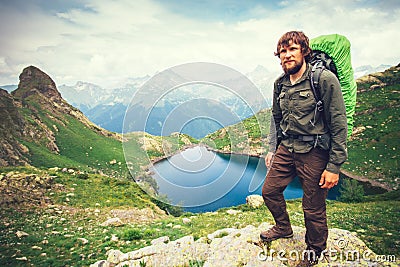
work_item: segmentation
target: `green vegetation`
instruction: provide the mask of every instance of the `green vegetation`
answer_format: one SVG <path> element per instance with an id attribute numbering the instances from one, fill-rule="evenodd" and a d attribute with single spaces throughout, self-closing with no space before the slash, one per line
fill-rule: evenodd
<path id="1" fill-rule="evenodd" d="M 355 127 L 356 131 L 348 145 L 349 157 L 348 163 L 344 167 L 352 172 L 389 185 L 389 187 L 397 187 L 399 183 L 394 180 L 400 176 L 399 152 L 397 150 L 400 146 L 400 124 L 397 122 L 400 115 L 399 103 L 400 103 L 400 85 L 388 86 L 358 94 L 358 101 L 359 105 L 356 111 L 356 116 Z"/>
<path id="2" fill-rule="evenodd" d="M 261 111 L 254 116 L 248 118 L 239 123 L 219 130 L 205 137 L 200 141 L 203 143 L 218 150 L 227 151 L 238 153 L 251 154 L 261 154 L 265 153 L 265 148 L 267 144 L 267 138 L 269 134 L 269 130 L 271 117 L 271 109 L 266 109 Z"/>
<path id="3" fill-rule="evenodd" d="M 117 176 L 125 176 L 127 171 L 124 163 L 124 157 L 121 142 L 115 139 L 103 136 L 96 133 L 74 118 L 68 115 L 64 115 L 63 122 L 53 121 L 44 116 L 44 120 L 48 127 L 56 128 L 55 134 L 57 145 L 60 151 L 59 156 L 32 143 L 25 143 L 32 152 L 32 165 L 40 167 L 72 167 L 79 168 L 83 170 L 100 170 L 108 173 L 112 172 Z M 113 160 L 115 163 L 111 164 Z"/>
<path id="4" fill-rule="evenodd" d="M 340 189 L 339 190 L 340 195 L 338 200 L 340 201 L 347 202 L 360 202 L 364 197 L 364 191 L 363 187 L 357 180 L 349 179 L 345 179 L 341 185 Z"/>
<path id="5" fill-rule="evenodd" d="M 400 173 L 399 153 L 397 150 L 400 146 L 400 124 L 397 122 L 400 115 L 399 102 L 400 104 L 400 74 L 397 67 L 392 67 L 384 72 L 370 75 L 358 80 L 357 84 L 359 92 L 357 96 L 357 103 L 355 119 L 355 131 L 348 145 L 349 157 L 347 164 L 343 167 L 348 170 L 354 173 L 385 184 L 390 188 L 398 188 Z"/>
<path id="6" fill-rule="evenodd" d="M 230 208 L 242 211 L 235 215 L 227 214 L 228 207 L 218 211 L 199 214 L 185 213 L 178 217 L 162 215 L 149 221 L 131 220 L 120 226 L 102 226 L 101 224 L 109 218 L 112 210 L 127 210 L 155 207 L 148 197 L 136 184 L 89 173 L 88 179 L 81 179 L 72 174 L 50 171 L 42 171 L 29 168 L 20 168 L 20 174 L 27 173 L 56 176 L 53 185 L 59 185 L 46 190 L 48 195 L 55 204 L 46 206 L 2 207 L 0 211 L 0 266 L 86 266 L 105 257 L 106 251 L 116 249 L 126 252 L 150 245 L 150 241 L 161 236 L 169 236 L 170 240 L 175 240 L 186 235 L 192 235 L 197 239 L 222 228 L 231 227 L 241 228 L 251 224 L 257 226 L 263 222 L 274 223 L 272 218 L 266 207 L 255 209 L 245 205 Z M 335 227 L 357 232 L 358 236 L 372 249 L 379 254 L 399 255 L 400 249 L 398 226 L 400 218 L 400 191 L 393 191 L 385 194 L 366 197 L 359 203 L 345 203 L 337 201 L 328 201 L 329 227 Z M 293 225 L 304 226 L 301 200 L 289 200 L 288 209 Z M 28 236 L 17 237 L 17 231 L 27 232 Z M 190 218 L 190 223 L 183 223 L 183 218 Z M 2 169 L 3 173 L 10 171 L 11 169 Z"/>

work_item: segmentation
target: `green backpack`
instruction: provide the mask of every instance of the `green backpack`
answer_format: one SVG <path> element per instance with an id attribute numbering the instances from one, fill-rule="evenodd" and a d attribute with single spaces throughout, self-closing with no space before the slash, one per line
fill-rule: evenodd
<path id="1" fill-rule="evenodd" d="M 346 37 L 336 34 L 329 35 L 323 35 L 310 40 L 310 46 L 313 51 L 311 62 L 313 66 L 310 79 L 313 92 L 317 102 L 317 107 L 318 111 L 323 111 L 323 105 L 319 91 L 319 79 L 321 74 L 324 69 L 328 69 L 336 75 L 340 83 L 346 109 L 346 113 L 348 128 L 347 138 L 351 136 L 353 129 L 354 119 L 353 117 L 355 112 L 357 88 L 351 63 L 350 48 L 350 42 Z"/>

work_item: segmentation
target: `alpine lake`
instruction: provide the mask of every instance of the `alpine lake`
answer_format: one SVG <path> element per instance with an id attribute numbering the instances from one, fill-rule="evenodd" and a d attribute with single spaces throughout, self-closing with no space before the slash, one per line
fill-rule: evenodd
<path id="1" fill-rule="evenodd" d="M 265 164 L 264 158 L 253 157 L 245 155 L 227 154 L 218 153 L 210 150 L 204 146 L 196 146 L 185 150 L 177 154 L 170 157 L 154 163 L 150 170 L 158 185 L 158 191 L 160 195 L 165 195 L 171 203 L 182 207 L 184 211 L 196 213 L 203 212 L 215 211 L 222 208 L 235 206 L 246 203 L 246 196 L 254 194 L 261 195 L 262 186 L 267 172 Z M 303 192 L 298 176 L 288 186 L 284 192 L 285 199 L 291 199 L 302 198 Z M 343 179 L 349 179 L 341 174 L 341 178 L 338 185 L 328 191 L 328 200 L 336 200 L 339 196 L 339 189 Z M 368 183 L 363 184 L 365 190 L 368 194 L 374 191 Z"/>

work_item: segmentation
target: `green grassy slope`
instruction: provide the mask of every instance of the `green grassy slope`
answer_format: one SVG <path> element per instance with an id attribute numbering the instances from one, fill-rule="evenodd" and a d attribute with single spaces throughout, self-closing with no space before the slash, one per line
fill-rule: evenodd
<path id="1" fill-rule="evenodd" d="M 0 221 L 0 266 L 25 266 L 29 265 L 38 266 L 87 266 L 106 251 L 107 247 L 114 245 L 107 227 L 99 226 L 109 218 L 113 209 L 130 210 L 140 210 L 146 208 L 148 214 L 154 213 L 155 218 L 164 216 L 148 196 L 134 183 L 96 174 L 90 174 L 84 176 L 56 171 L 46 171 L 28 167 L 20 168 L 0 168 L 0 181 L 19 180 L 26 186 L 11 182 L 8 192 L 14 195 L 13 200 L 5 204 L 1 199 Z M 31 191 L 25 191 L 24 188 L 31 188 L 36 192 L 40 191 L 44 193 L 44 198 L 48 198 L 47 204 L 43 205 L 44 201 Z M 44 184 L 36 183 L 39 177 L 44 177 L 50 181 Z M 17 231 L 22 231 L 30 235 L 25 237 L 16 236 Z M 1 195 L 7 190 L 1 181 L 0 186 Z M 89 241 L 85 245 L 80 238 L 84 238 Z M 29 177 L 34 177 L 28 184 Z M 22 257 L 27 257 L 26 262 Z M 133 217 L 133 221 L 138 219 Z"/>
<path id="2" fill-rule="evenodd" d="M 265 109 L 253 116 L 246 119 L 241 122 L 231 126 L 226 127 L 206 136 L 200 141 L 215 149 L 227 152 L 241 153 L 255 155 L 262 155 L 266 153 L 267 149 L 267 139 L 269 134 L 271 115 L 270 109 Z"/>
<path id="3" fill-rule="evenodd" d="M 393 67 L 384 72 L 370 75 L 358 80 L 358 95 L 355 119 L 355 132 L 348 144 L 349 158 L 344 168 L 354 173 L 385 184 L 390 188 L 395 189 L 399 188 L 400 166 L 400 157 L 399 153 L 400 143 L 400 126 L 399 122 L 400 110 L 400 77 L 399 68 Z"/>
<path id="4" fill-rule="evenodd" d="M 23 101 L 24 105 L 21 109 L 23 115 L 31 131 L 39 133 L 35 135 L 42 137 L 34 139 L 24 136 L 19 141 L 29 148 L 29 153 L 28 157 L 31 161 L 31 165 L 38 167 L 56 167 L 77 168 L 83 171 L 95 170 L 100 170 L 105 172 L 124 173 L 124 160 L 121 142 L 111 137 L 100 134 L 92 129 L 96 126 L 90 128 L 75 117 L 70 114 L 50 109 L 48 103 L 43 103 L 41 96 L 33 95 Z M 59 150 L 58 154 L 48 148 L 49 139 L 45 137 L 49 133 L 54 134 L 55 142 Z M 117 164 L 109 164 L 111 160 L 116 160 Z M 42 129 L 48 129 L 44 133 Z M 75 109 L 71 107 L 72 112 Z"/>
<path id="5" fill-rule="evenodd" d="M 56 176 L 50 188 L 43 189 L 54 204 L 45 206 L 3 206 L 0 210 L 0 266 L 86 266 L 104 258 L 107 250 L 116 249 L 126 252 L 150 245 L 150 241 L 161 236 L 169 236 L 172 241 L 186 235 L 192 235 L 196 238 L 204 237 L 218 229 L 229 227 L 241 228 L 251 224 L 257 226 L 263 222 L 273 223 L 273 219 L 266 207 L 254 209 L 246 205 L 230 208 L 240 211 L 236 216 L 226 213 L 227 208 L 212 213 L 194 214 L 187 213 L 179 217 L 163 216 L 147 221 L 134 220 L 121 226 L 100 226 L 109 217 L 112 210 L 130 209 L 135 208 L 140 209 L 154 206 L 140 189 L 132 183 L 98 175 L 90 174 L 86 180 L 71 174 L 22 168 L 16 169 L 2 169 L 3 175 L 11 171 L 19 171 L 20 175 L 36 173 L 40 176 Z M 400 195 L 398 190 L 384 194 L 367 197 L 361 203 L 344 203 L 336 201 L 328 201 L 327 209 L 329 220 L 329 227 L 346 229 L 356 233 L 377 254 L 400 256 L 400 234 L 397 229 L 400 218 Z M 301 200 L 290 200 L 287 206 L 293 225 L 304 226 L 301 204 Z M 17 231 L 26 232 L 29 236 L 17 237 Z M 182 218 L 190 218 L 190 223 L 183 223 Z"/>

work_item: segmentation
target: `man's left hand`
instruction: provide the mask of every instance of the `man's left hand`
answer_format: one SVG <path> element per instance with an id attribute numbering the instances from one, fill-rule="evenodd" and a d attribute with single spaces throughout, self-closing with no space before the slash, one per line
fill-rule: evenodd
<path id="1" fill-rule="evenodd" d="M 339 174 L 337 174 L 324 170 L 324 171 L 321 176 L 321 178 L 319 184 L 322 187 L 320 188 L 329 189 L 337 185 L 339 180 Z"/>

